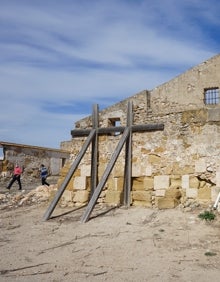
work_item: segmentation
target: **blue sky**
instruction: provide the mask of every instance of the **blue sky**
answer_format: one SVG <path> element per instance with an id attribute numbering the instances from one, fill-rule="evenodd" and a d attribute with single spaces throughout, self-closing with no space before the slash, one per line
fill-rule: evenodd
<path id="1" fill-rule="evenodd" d="M 220 0 L 205 1 L 197 0 L 92 0 L 0 0 L 0 98 L 1 103 L 0 118 L 0 140 L 10 142 L 55 148 L 59 148 L 61 141 L 71 140 L 70 132 L 74 127 L 75 121 L 91 114 L 93 104 L 97 104 L 102 109 L 133 95 L 145 89 L 151 89 L 171 79 L 192 67 L 206 60 L 219 53 L 220 38 L 219 34 L 220 26 Z"/>

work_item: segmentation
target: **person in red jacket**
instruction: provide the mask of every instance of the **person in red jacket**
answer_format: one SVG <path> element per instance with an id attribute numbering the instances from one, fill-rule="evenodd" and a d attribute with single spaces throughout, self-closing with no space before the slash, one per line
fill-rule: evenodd
<path id="1" fill-rule="evenodd" d="M 20 178 L 22 173 L 22 170 L 18 165 L 17 163 L 15 167 L 14 166 L 13 176 L 10 182 L 7 187 L 7 188 L 9 191 L 11 187 L 15 181 L 17 181 L 19 185 L 19 190 L 22 190 L 22 187 Z"/>

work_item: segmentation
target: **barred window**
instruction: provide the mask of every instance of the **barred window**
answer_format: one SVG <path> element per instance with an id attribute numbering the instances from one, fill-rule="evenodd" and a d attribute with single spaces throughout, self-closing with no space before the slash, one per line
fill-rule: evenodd
<path id="1" fill-rule="evenodd" d="M 206 105 L 210 105 L 219 104 L 220 100 L 218 99 L 220 99 L 219 94 L 219 88 L 207 88 L 209 89 L 205 89 L 204 96 L 204 102 Z"/>

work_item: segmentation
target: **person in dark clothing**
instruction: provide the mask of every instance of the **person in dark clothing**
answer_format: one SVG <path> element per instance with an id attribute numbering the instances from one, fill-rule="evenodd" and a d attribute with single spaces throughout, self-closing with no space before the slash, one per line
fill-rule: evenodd
<path id="1" fill-rule="evenodd" d="M 7 188 L 9 191 L 11 187 L 15 181 L 17 181 L 19 186 L 19 190 L 22 190 L 22 187 L 20 178 L 22 173 L 22 169 L 20 168 L 18 164 L 16 164 L 16 165 L 13 172 L 13 176 L 10 182 L 6 188 Z"/>
<path id="2" fill-rule="evenodd" d="M 42 164 L 40 169 L 40 173 L 41 181 L 42 185 L 45 185 L 50 186 L 50 185 L 46 180 L 48 175 L 48 171 L 44 164 Z"/>

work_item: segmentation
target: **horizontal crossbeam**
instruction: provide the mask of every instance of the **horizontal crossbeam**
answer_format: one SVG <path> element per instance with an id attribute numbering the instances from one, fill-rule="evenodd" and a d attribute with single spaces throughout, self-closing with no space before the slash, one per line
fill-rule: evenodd
<path id="1" fill-rule="evenodd" d="M 164 128 L 164 124 L 145 124 L 141 125 L 133 125 L 131 126 L 131 130 L 132 132 L 145 131 L 152 131 L 163 130 Z M 124 131 L 126 127 L 124 126 L 119 126 L 117 127 L 98 128 L 97 129 L 97 133 L 100 134 L 105 134 L 117 132 L 124 132 Z M 72 138 L 73 137 L 78 137 L 85 136 L 89 135 L 89 134 L 92 129 L 75 129 L 71 131 Z"/>

